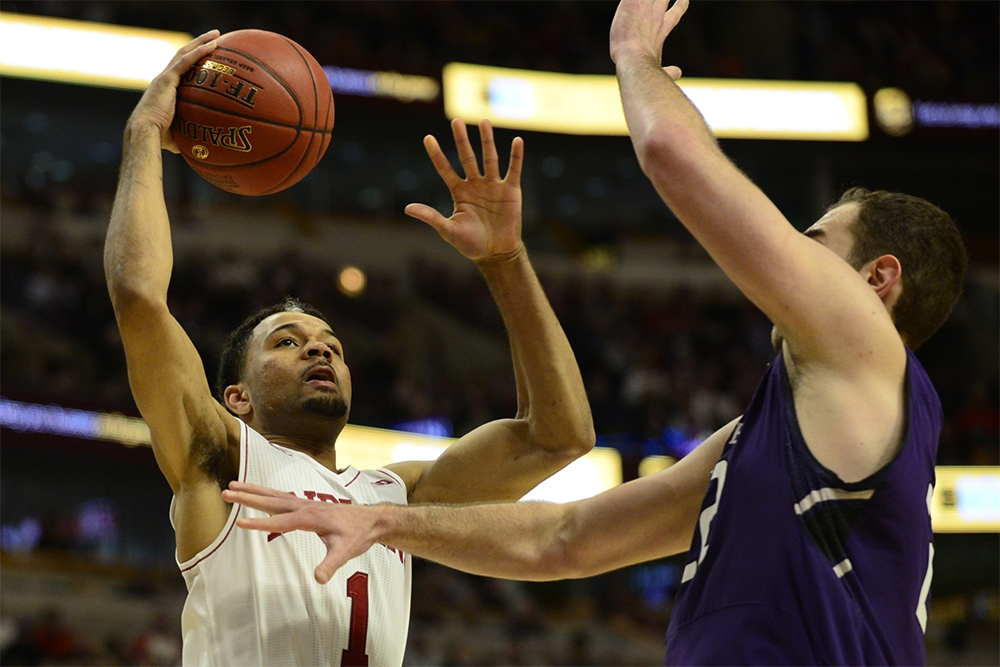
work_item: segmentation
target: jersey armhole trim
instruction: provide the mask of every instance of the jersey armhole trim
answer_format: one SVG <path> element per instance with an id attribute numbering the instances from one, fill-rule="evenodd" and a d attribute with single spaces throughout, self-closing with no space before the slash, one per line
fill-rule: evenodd
<path id="1" fill-rule="evenodd" d="M 801 445 L 810 461 L 839 488 L 849 491 L 869 489 L 877 486 L 881 478 L 902 455 L 909 443 L 911 433 L 912 413 L 911 358 L 909 349 L 906 347 L 907 355 L 906 368 L 904 372 L 904 408 L 906 422 L 898 449 L 890 461 L 866 477 L 856 482 L 848 483 L 842 480 L 839 475 L 818 461 L 804 438 L 799 425 L 791 383 L 783 354 L 779 356 L 781 378 L 787 405 L 784 416 L 794 444 Z"/>

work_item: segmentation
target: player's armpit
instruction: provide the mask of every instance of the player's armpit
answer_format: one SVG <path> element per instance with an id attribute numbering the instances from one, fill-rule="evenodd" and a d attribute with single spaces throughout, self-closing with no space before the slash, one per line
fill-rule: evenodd
<path id="1" fill-rule="evenodd" d="M 227 462 L 234 472 L 238 466 L 239 424 L 212 396 L 200 357 L 186 334 L 167 309 L 166 304 L 138 299 L 127 299 L 116 302 L 116 313 L 126 354 L 130 385 L 139 410 L 150 429 L 154 451 L 161 470 L 174 491 L 193 475 L 204 476 L 205 471 L 199 467 L 203 459 Z"/>
<path id="2" fill-rule="evenodd" d="M 412 502 L 411 495 L 413 491 L 418 485 L 425 472 L 433 463 L 433 461 L 411 461 L 407 462 L 399 462 L 389 464 L 383 467 L 391 471 L 401 478 L 406 488 L 407 492 L 408 502 Z"/>

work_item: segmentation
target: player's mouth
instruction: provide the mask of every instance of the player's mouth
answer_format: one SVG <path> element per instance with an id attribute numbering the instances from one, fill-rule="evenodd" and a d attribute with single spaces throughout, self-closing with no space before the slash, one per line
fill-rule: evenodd
<path id="1" fill-rule="evenodd" d="M 322 387 L 333 389 L 337 388 L 336 376 L 332 368 L 328 365 L 324 363 L 319 363 L 309 369 L 304 374 L 304 381 L 311 386 Z"/>

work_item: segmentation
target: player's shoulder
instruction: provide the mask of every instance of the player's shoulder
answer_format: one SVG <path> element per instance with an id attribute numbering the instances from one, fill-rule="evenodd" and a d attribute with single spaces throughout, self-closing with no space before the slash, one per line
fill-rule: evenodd
<path id="1" fill-rule="evenodd" d="M 393 475 L 399 479 L 403 485 L 408 496 L 417 486 L 424 474 L 432 464 L 432 461 L 410 461 L 406 462 L 398 462 L 389 464 L 379 469 Z"/>
<path id="2" fill-rule="evenodd" d="M 408 495 L 406 483 L 400 475 L 387 468 L 360 470 L 349 469 L 349 480 L 345 485 L 345 489 L 352 493 L 360 502 L 369 503 L 383 503 L 406 504 Z"/>

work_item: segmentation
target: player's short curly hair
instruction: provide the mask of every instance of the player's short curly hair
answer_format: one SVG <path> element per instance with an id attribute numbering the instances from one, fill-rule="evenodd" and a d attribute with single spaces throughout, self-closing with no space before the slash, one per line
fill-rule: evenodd
<path id="1" fill-rule="evenodd" d="M 225 342 L 221 354 L 215 384 L 217 399 L 225 405 L 224 392 L 227 387 L 240 382 L 246 361 L 246 353 L 254 328 L 265 319 L 279 312 L 298 312 L 310 315 L 328 322 L 324 314 L 316 308 L 295 298 L 288 296 L 280 302 L 263 308 L 248 317 L 234 330 L 230 333 Z"/>
<path id="2" fill-rule="evenodd" d="M 905 343 L 912 349 L 918 348 L 944 323 L 960 297 L 968 262 L 961 235 L 955 223 L 947 213 L 924 199 L 904 194 L 856 187 L 846 191 L 833 207 L 851 203 L 859 204 L 858 217 L 852 227 L 853 245 L 847 261 L 858 270 L 873 259 L 889 254 L 897 257 L 902 268 L 902 294 L 892 310 L 893 321 Z"/>

